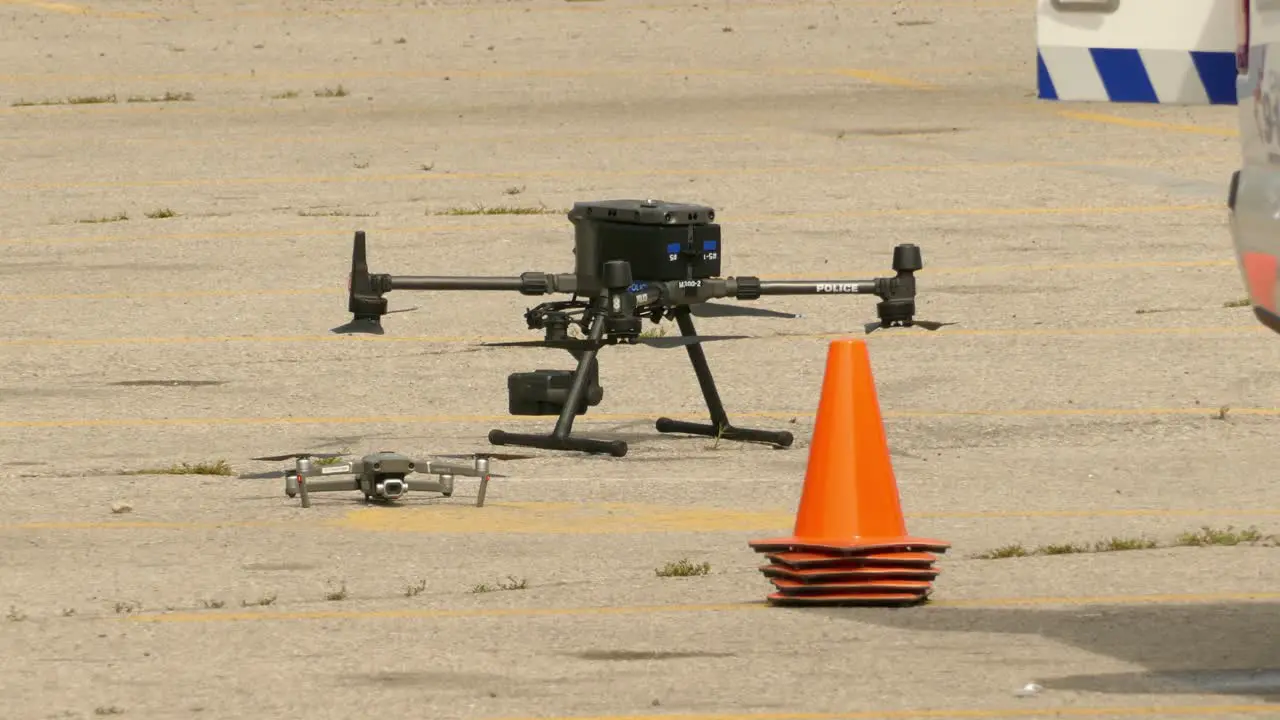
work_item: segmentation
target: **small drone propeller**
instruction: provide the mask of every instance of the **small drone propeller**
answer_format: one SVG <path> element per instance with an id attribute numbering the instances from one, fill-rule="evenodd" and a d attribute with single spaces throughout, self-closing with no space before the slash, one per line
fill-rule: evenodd
<path id="1" fill-rule="evenodd" d="M 511 461 L 525 459 L 535 459 L 539 456 L 532 455 L 478 452 L 473 453 L 461 454 L 433 454 L 433 457 L 455 459 L 464 459 L 479 458 L 503 461 Z"/>
<path id="2" fill-rule="evenodd" d="M 283 477 L 287 471 L 281 470 L 277 470 L 273 471 L 270 471 L 254 473 L 248 473 L 237 475 L 238 479 L 277 479 Z"/>
<path id="3" fill-rule="evenodd" d="M 931 331 L 935 331 L 945 326 L 959 324 L 954 322 L 937 322 L 933 321 L 912 320 L 902 326 L 916 326 Z M 882 321 L 877 321 L 865 324 L 865 330 L 868 335 L 875 330 L 887 327 Z"/>
<path id="4" fill-rule="evenodd" d="M 749 306 L 731 305 L 708 302 L 703 302 L 690 305 L 689 310 L 692 315 L 705 318 L 728 317 L 745 317 L 750 316 L 787 318 L 791 319 L 803 317 L 798 314 L 784 312 Z"/>
<path id="5" fill-rule="evenodd" d="M 587 339 L 572 338 L 563 340 L 542 340 L 493 343 L 481 343 L 485 347 L 534 347 L 563 349 L 568 351 L 598 349 L 610 344 L 606 342 L 593 342 Z M 644 345 L 661 349 L 671 349 L 706 342 L 721 340 L 747 339 L 752 336 L 736 335 L 732 336 L 686 336 L 664 337 L 636 337 L 633 342 L 617 343 Z"/>
<path id="6" fill-rule="evenodd" d="M 249 459 L 260 461 L 281 461 L 293 459 L 311 458 L 318 459 L 327 459 L 343 457 L 345 453 L 324 453 L 302 452 L 270 456 L 264 456 L 251 458 Z"/>

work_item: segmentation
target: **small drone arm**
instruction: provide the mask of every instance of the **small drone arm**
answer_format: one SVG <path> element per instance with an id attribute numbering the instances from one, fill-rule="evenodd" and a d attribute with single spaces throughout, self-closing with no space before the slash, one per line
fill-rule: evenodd
<path id="1" fill-rule="evenodd" d="M 753 307 L 741 307 L 710 302 L 717 299 L 754 300 L 764 296 L 849 294 L 876 295 L 878 321 L 864 326 L 868 333 L 878 328 L 919 326 L 932 331 L 948 323 L 915 320 L 916 273 L 923 265 L 919 247 L 910 243 L 895 246 L 892 264 L 895 276 L 861 280 L 764 280 L 753 276 L 633 282 L 629 264 L 624 261 L 607 261 L 603 265 L 601 294 L 606 298 L 606 312 L 612 319 L 609 335 L 620 334 L 635 342 L 638 332 L 624 331 L 622 319 L 648 316 L 656 321 L 683 311 L 702 317 L 758 316 L 796 318 L 794 314 Z M 340 334 L 356 333 L 383 334 L 380 317 L 388 312 L 385 294 L 395 290 L 456 290 L 517 292 L 528 297 L 558 293 L 579 295 L 579 277 L 572 273 L 525 272 L 517 276 L 413 276 L 369 273 L 365 232 L 355 233 L 350 276 L 348 308 L 352 321 L 331 331 Z M 581 301 L 542 304 L 525 314 L 531 330 L 564 321 L 567 310 L 587 305 Z M 716 339 L 734 339 L 746 336 L 697 336 L 674 338 L 642 338 L 643 344 L 661 347 L 676 347 Z M 585 341 L 574 341 L 549 328 L 547 340 L 503 345 L 563 346 L 572 350 Z M 610 343 L 599 337 L 584 342 L 593 345 Z"/>

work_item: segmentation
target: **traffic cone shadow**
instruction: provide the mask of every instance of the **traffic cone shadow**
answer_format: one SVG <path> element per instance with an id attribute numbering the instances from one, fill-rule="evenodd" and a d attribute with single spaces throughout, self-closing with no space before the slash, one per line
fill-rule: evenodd
<path id="1" fill-rule="evenodd" d="M 825 374 L 799 507 L 792 536 L 750 541 L 749 546 L 772 561 L 759 569 L 777 588 L 768 600 L 776 604 L 915 604 L 927 598 L 938 572 L 933 566 L 937 553 L 947 552 L 950 542 L 912 536 L 907 533 L 866 343 L 858 339 L 841 339 L 829 344 Z"/>

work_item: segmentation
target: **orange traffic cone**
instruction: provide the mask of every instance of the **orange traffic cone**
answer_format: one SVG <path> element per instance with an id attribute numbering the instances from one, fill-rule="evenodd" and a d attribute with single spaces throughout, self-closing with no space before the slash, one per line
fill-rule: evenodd
<path id="1" fill-rule="evenodd" d="M 949 542 L 908 536 L 866 345 L 863 340 L 847 339 L 830 343 L 821 397 L 793 536 L 752 541 L 748 545 L 773 561 L 760 569 L 779 590 L 768 598 L 774 602 L 809 603 L 879 604 L 920 601 L 930 593 L 934 553 L 947 552 Z"/>

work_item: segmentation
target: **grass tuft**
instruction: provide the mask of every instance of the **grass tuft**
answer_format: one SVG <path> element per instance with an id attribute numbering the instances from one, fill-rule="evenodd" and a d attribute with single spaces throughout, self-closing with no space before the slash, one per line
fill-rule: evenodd
<path id="1" fill-rule="evenodd" d="M 277 599 L 277 594 L 273 592 L 264 595 L 260 597 L 255 601 L 242 600 L 241 603 L 242 607 L 263 606 L 268 606 L 273 604 Z"/>
<path id="2" fill-rule="evenodd" d="M 657 577 L 682 577 L 701 576 L 709 574 L 711 567 L 710 563 L 706 562 L 697 564 L 690 562 L 687 558 L 674 562 L 669 562 L 662 567 L 654 570 Z"/>
<path id="3" fill-rule="evenodd" d="M 460 207 L 454 207 L 432 214 L 446 216 L 509 215 L 540 215 L 559 214 L 566 211 L 551 209 L 544 206 L 534 207 L 502 206 L 487 207 L 481 204 L 477 204 L 472 208 Z"/>
<path id="4" fill-rule="evenodd" d="M 1276 536 L 1263 535 L 1258 529 L 1253 527 L 1237 531 L 1232 526 L 1220 531 L 1206 526 L 1197 531 L 1181 533 L 1172 543 L 1164 544 L 1154 539 L 1117 537 L 1097 541 L 1091 544 L 1066 543 L 1044 545 L 1029 550 L 1020 544 L 1011 544 L 973 555 L 975 559 L 998 559 L 1020 557 L 1134 551 L 1189 546 L 1224 546 L 1268 544 L 1274 546 L 1280 543 Z"/>
<path id="5" fill-rule="evenodd" d="M 14 107 L 56 106 L 67 105 L 100 104 L 109 104 L 118 102 L 115 93 L 101 96 L 75 96 L 62 99 L 50 99 L 30 101 L 26 100 L 15 101 L 10 105 Z"/>
<path id="6" fill-rule="evenodd" d="M 527 579 L 517 579 L 513 576 L 508 576 L 507 580 L 500 582 L 495 586 L 482 583 L 476 585 L 471 588 L 471 593 L 483 593 L 497 591 L 504 591 L 526 589 L 528 585 Z"/>
<path id="7" fill-rule="evenodd" d="M 187 102 L 195 100 L 194 94 L 187 92 L 181 93 L 167 92 L 159 96 L 143 96 L 139 95 L 131 96 L 127 99 L 127 103 L 147 103 L 170 102 Z"/>
<path id="8" fill-rule="evenodd" d="M 1220 530 L 1204 526 L 1197 531 L 1184 533 L 1178 536 L 1176 542 L 1177 546 L 1193 546 L 1197 547 L 1216 546 L 1234 546 L 1244 544 L 1255 545 L 1260 543 L 1277 541 L 1275 536 L 1264 536 L 1255 526 L 1237 532 L 1232 526 Z"/>
<path id="9" fill-rule="evenodd" d="M 75 105 L 88 104 L 108 104 L 117 102 L 117 96 L 113 93 L 108 95 L 98 96 L 75 96 L 67 99 L 67 104 Z"/>
<path id="10" fill-rule="evenodd" d="M 350 94 L 348 90 L 343 85 L 339 84 L 336 88 L 324 88 L 314 91 L 315 97 L 325 98 L 332 97 L 344 97 Z"/>
<path id="11" fill-rule="evenodd" d="M 89 218 L 78 220 L 75 222 L 85 224 L 90 224 L 114 222 L 127 221 L 129 218 L 127 213 L 122 212 L 113 216 L 106 216 L 94 218 Z"/>
<path id="12" fill-rule="evenodd" d="M 211 463 L 205 462 L 190 464 L 185 462 L 180 465 L 174 465 L 163 468 L 152 468 L 126 472 L 125 475 L 204 475 L 227 476 L 235 474 L 226 460 L 219 460 Z"/>
<path id="13" fill-rule="evenodd" d="M 1002 559 L 1016 557 L 1025 557 L 1031 554 L 1025 547 L 1020 544 L 1010 544 L 977 554 L 973 556 L 977 559 Z"/>
<path id="14" fill-rule="evenodd" d="M 348 596 L 348 591 L 345 581 L 340 583 L 339 587 L 332 589 L 325 594 L 325 599 L 329 601 L 340 601 L 346 599 Z"/>
<path id="15" fill-rule="evenodd" d="M 177 213 L 167 208 L 162 208 L 145 213 L 146 217 L 150 219 L 162 219 L 176 217 Z"/>

